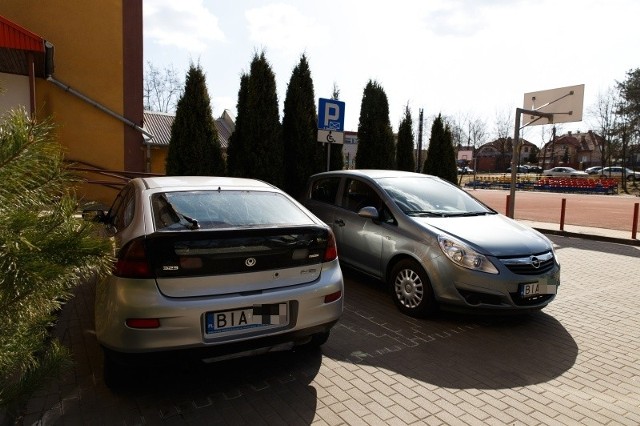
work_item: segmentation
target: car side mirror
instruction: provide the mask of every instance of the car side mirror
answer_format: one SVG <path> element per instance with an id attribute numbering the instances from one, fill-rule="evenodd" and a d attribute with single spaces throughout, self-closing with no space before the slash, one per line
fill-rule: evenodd
<path id="1" fill-rule="evenodd" d="M 102 223 L 107 223 L 107 212 L 104 210 L 96 208 L 83 209 L 82 216 L 83 220 Z"/>
<path id="2" fill-rule="evenodd" d="M 359 216 L 364 218 L 371 219 L 375 221 L 379 219 L 379 214 L 376 208 L 372 206 L 366 206 L 359 210 L 358 213 Z"/>

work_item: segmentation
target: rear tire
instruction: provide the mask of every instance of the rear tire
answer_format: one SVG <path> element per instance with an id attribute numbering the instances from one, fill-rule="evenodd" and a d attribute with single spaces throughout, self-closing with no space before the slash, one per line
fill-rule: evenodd
<path id="1" fill-rule="evenodd" d="M 311 340 L 308 344 L 308 346 L 314 348 L 318 348 L 327 342 L 328 339 L 330 335 L 330 331 L 325 331 L 327 332 L 323 332 L 317 333 L 311 336 Z"/>
<path id="2" fill-rule="evenodd" d="M 413 260 L 405 259 L 397 263 L 393 268 L 389 277 L 389 284 L 394 302 L 400 311 L 406 315 L 419 318 L 428 316 L 436 312 L 438 308 L 428 276 L 420 264 Z"/>
<path id="3" fill-rule="evenodd" d="M 130 367 L 122 364 L 115 360 L 113 356 L 107 348 L 103 348 L 103 379 L 106 386 L 111 389 L 118 389 L 123 387 L 126 383 Z"/>

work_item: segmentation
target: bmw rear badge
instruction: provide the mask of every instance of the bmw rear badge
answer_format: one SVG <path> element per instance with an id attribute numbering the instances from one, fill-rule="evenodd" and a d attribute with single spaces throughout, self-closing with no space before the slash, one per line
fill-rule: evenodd
<path id="1" fill-rule="evenodd" d="M 256 259 L 252 257 L 245 259 L 245 264 L 247 267 L 251 267 L 255 266 L 256 262 Z"/>

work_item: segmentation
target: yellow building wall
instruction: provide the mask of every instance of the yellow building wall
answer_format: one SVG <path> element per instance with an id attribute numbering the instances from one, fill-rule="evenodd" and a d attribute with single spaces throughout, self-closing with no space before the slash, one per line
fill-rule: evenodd
<path id="1" fill-rule="evenodd" d="M 150 152 L 150 173 L 164 175 L 166 174 L 166 159 L 168 151 L 168 147 L 151 147 Z"/>
<path id="2" fill-rule="evenodd" d="M 1 0 L 0 5 L 0 14 L 19 25 L 40 36 L 54 45 L 54 78 L 118 114 L 124 116 L 123 25 L 123 0 Z M 87 163 L 109 170 L 125 170 L 125 134 L 127 125 L 45 79 L 36 79 L 36 105 L 38 118 L 52 117 L 57 127 L 57 137 L 64 149 L 67 160 Z M 110 204 L 117 191 L 102 185 L 86 184 L 79 187 L 79 194 L 83 199 Z"/>

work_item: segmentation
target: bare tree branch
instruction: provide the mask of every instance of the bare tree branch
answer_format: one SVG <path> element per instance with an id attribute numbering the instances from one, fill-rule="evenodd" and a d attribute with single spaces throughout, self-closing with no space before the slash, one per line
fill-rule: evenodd
<path id="1" fill-rule="evenodd" d="M 151 62 L 147 62 L 144 73 L 143 92 L 143 100 L 145 110 L 168 113 L 175 112 L 178 101 L 182 94 L 184 84 L 178 73 L 173 66 L 167 67 L 161 70 L 155 67 Z"/>

